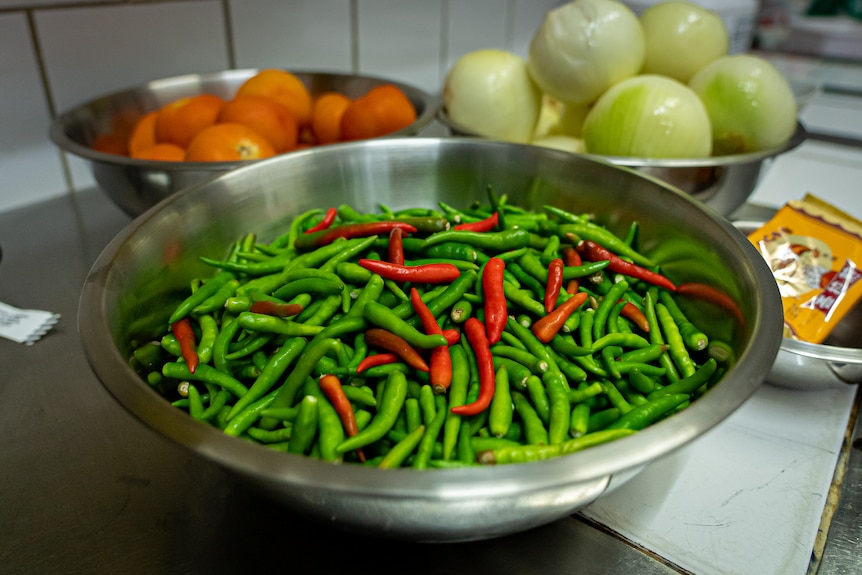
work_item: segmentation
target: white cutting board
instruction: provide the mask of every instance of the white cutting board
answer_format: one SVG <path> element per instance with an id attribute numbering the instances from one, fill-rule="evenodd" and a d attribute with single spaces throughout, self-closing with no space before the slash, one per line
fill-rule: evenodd
<path id="1" fill-rule="evenodd" d="M 839 384 L 821 391 L 801 391 L 765 384 L 733 415 L 695 442 L 651 465 L 620 488 L 583 510 L 583 514 L 686 570 L 699 575 L 795 575 L 807 570 L 857 387 Z"/>

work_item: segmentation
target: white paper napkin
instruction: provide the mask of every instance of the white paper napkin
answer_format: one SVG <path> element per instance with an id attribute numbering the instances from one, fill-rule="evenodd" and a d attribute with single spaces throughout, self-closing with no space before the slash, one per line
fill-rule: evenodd
<path id="1" fill-rule="evenodd" d="M 50 330 L 60 320 L 60 314 L 37 310 L 22 310 L 4 303 L 0 302 L 0 336 L 25 345 L 32 345 Z"/>

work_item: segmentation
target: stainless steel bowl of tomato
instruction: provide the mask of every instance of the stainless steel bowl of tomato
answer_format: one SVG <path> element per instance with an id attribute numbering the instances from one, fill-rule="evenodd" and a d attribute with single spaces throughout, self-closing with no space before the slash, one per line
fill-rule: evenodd
<path id="1" fill-rule="evenodd" d="M 236 69 L 210 73 L 191 74 L 154 80 L 132 88 L 100 96 L 60 113 L 50 128 L 50 138 L 60 149 L 85 162 L 90 168 L 99 187 L 126 213 L 136 216 L 177 191 L 255 160 L 189 161 L 171 161 L 164 159 L 142 159 L 127 155 L 126 143 L 138 121 L 150 113 L 181 100 L 205 94 L 226 101 L 233 99 L 239 88 L 252 78 L 265 70 L 253 69 Z M 334 92 L 355 100 L 384 85 L 393 86 L 406 96 L 415 111 L 415 120 L 407 126 L 388 133 L 387 137 L 414 136 L 432 122 L 436 112 L 436 103 L 432 97 L 420 89 L 393 79 L 348 73 L 278 70 L 288 73 L 302 83 L 312 98 Z"/>

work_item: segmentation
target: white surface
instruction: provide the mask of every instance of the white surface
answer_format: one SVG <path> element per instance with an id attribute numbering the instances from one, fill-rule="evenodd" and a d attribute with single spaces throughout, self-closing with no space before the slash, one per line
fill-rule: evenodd
<path id="1" fill-rule="evenodd" d="M 683 449 L 650 466 L 619 489 L 585 509 L 582 513 L 697 575 L 801 575 L 807 571 L 820 520 L 857 387 L 843 385 L 816 392 L 805 392 L 764 385 L 734 414 L 710 432 Z"/>
<path id="2" fill-rule="evenodd" d="M 779 157 L 774 161 L 750 198 L 750 202 L 777 208 L 785 204 L 788 200 L 801 199 L 807 193 L 813 194 L 862 220 L 862 149 L 856 149 L 814 141 L 807 141 L 795 150 Z"/>

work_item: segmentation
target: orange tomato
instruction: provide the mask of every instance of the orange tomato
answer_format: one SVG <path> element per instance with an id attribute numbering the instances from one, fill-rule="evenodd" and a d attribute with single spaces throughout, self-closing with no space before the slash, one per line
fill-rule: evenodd
<path id="1" fill-rule="evenodd" d="M 267 69 L 259 72 L 244 82 L 237 91 L 236 96 L 243 96 L 250 95 L 261 96 L 275 100 L 289 109 L 300 126 L 307 124 L 311 121 L 312 97 L 307 88 L 299 78 L 287 71 L 276 69 Z"/>
<path id="2" fill-rule="evenodd" d="M 166 143 L 158 143 L 148 147 L 146 147 L 131 154 L 131 158 L 161 161 L 183 161 L 185 158 L 186 150 L 174 144 Z"/>
<path id="3" fill-rule="evenodd" d="M 337 142 L 342 139 L 341 128 L 341 122 L 344 112 L 351 103 L 351 99 L 342 94 L 334 92 L 328 92 L 319 96 L 314 102 L 312 110 L 311 129 L 317 144 L 328 144 Z"/>
<path id="4" fill-rule="evenodd" d="M 186 150 L 185 159 L 189 161 L 230 161 L 260 159 L 275 155 L 275 151 L 269 141 L 252 129 L 244 125 L 235 123 L 219 123 L 204 129 L 194 138 Z"/>
<path id="5" fill-rule="evenodd" d="M 288 108 L 273 100 L 259 96 L 238 96 L 223 105 L 216 123 L 238 123 L 249 127 L 268 140 L 273 147 L 276 153 L 282 153 L 295 147 L 298 139 L 298 127 L 295 119 Z"/>
<path id="6" fill-rule="evenodd" d="M 409 125 L 416 120 L 416 112 L 412 104 L 403 91 L 390 83 L 373 88 L 365 95 L 353 101 L 344 112 L 341 123 L 342 136 L 344 140 L 357 140 L 377 137 L 392 133 Z"/>
<path id="7" fill-rule="evenodd" d="M 155 128 L 158 111 L 154 111 L 146 114 L 138 120 L 133 129 L 128 141 L 128 146 L 129 154 L 133 155 L 156 144 L 156 133 Z"/>
<path id="8" fill-rule="evenodd" d="M 187 148 L 191 141 L 199 132 L 215 123 L 224 100 L 216 95 L 208 94 L 202 94 L 181 99 L 166 105 L 160 110 L 155 121 L 156 140 L 160 143 L 172 143 L 184 148 Z"/>

